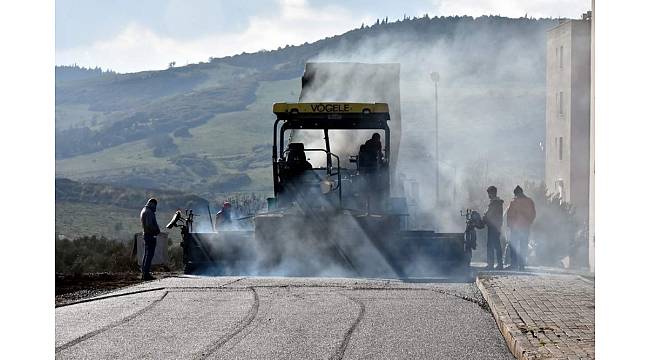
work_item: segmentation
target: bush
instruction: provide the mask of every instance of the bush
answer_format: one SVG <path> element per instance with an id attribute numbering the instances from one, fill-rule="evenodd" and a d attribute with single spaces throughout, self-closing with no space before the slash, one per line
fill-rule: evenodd
<path id="1" fill-rule="evenodd" d="M 187 171 L 188 170 L 203 178 L 215 175 L 219 172 L 214 162 L 210 160 L 205 157 L 200 157 L 194 153 L 190 153 L 192 154 L 187 154 L 176 157 L 170 160 L 173 164 Z"/>
<path id="2" fill-rule="evenodd" d="M 561 260 L 566 257 L 572 255 L 572 250 L 579 227 L 578 222 L 574 214 L 574 210 L 571 204 L 561 201 L 558 195 L 554 194 L 549 194 L 546 186 L 543 182 L 538 185 L 534 183 L 528 183 L 525 185 L 526 191 L 526 195 L 533 199 L 535 203 L 537 216 L 531 228 L 530 245 L 532 249 L 529 262 L 539 265 L 562 267 Z"/>
<path id="3" fill-rule="evenodd" d="M 169 134 L 158 134 L 152 136 L 148 138 L 148 143 L 151 148 L 153 152 L 153 156 L 158 157 L 162 157 L 175 154 L 178 152 L 178 148 L 173 139 Z"/>
<path id="4" fill-rule="evenodd" d="M 247 174 L 240 173 L 238 174 L 223 174 L 219 176 L 218 180 L 210 183 L 209 187 L 211 191 L 218 192 L 229 192 L 238 190 L 245 186 L 251 184 L 252 180 Z"/>
<path id="5" fill-rule="evenodd" d="M 133 241 L 123 242 L 95 236 L 84 236 L 73 240 L 67 239 L 57 239 L 55 243 L 55 272 L 61 274 L 74 274 L 114 272 L 141 272 L 135 258 L 132 254 Z M 183 271 L 183 250 L 179 243 L 175 243 L 169 238 L 167 243 L 168 249 L 168 266 L 162 266 L 163 270 L 178 271 Z"/>
<path id="6" fill-rule="evenodd" d="M 108 239 L 104 237 L 86 236 L 72 240 L 66 239 L 57 239 L 55 242 L 55 271 L 58 273 L 71 273 L 75 274 L 99 272 L 119 272 L 138 271 L 138 267 L 131 254 L 132 248 L 129 242 L 129 244 Z"/>
<path id="7" fill-rule="evenodd" d="M 173 244 L 170 238 L 168 245 L 168 249 L 169 271 L 183 271 L 183 250 L 180 244 Z"/>

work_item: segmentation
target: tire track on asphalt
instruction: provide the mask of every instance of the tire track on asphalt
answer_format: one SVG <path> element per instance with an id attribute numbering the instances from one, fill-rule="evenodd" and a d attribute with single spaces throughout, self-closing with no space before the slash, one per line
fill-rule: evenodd
<path id="1" fill-rule="evenodd" d="M 55 348 L 55 353 L 58 353 L 79 343 L 89 339 L 101 333 L 128 322 L 147 312 L 162 301 L 166 297 L 169 292 L 165 291 L 160 298 L 154 300 L 153 302 L 142 309 L 126 317 L 115 322 L 105 326 L 99 329 L 92 331 L 66 343 Z"/>
<path id="2" fill-rule="evenodd" d="M 154 291 L 165 290 L 165 287 L 158 287 L 154 288 L 133 291 L 114 294 L 100 296 L 87 299 L 78 300 L 63 304 L 55 305 L 55 308 L 65 307 L 67 306 L 96 301 L 124 296 L 137 294 Z"/>
<path id="3" fill-rule="evenodd" d="M 100 296 L 74 301 L 57 305 L 55 305 L 55 308 L 64 307 L 78 304 L 113 298 L 118 297 L 131 295 L 154 291 L 163 290 L 168 290 L 173 291 L 176 289 L 180 289 L 184 290 L 189 289 L 197 289 L 201 290 L 208 289 L 221 289 L 242 280 L 246 279 L 246 277 L 241 277 L 236 279 L 218 286 L 208 287 L 158 287 L 152 288 L 119 293 L 115 294 L 102 295 Z M 143 284 L 136 284 L 132 286 L 140 286 Z M 117 289 L 117 291 L 124 290 L 122 289 Z"/>
<path id="4" fill-rule="evenodd" d="M 229 285 L 233 284 L 242 280 L 247 279 L 247 277 L 241 277 L 239 278 L 234 280 L 223 284 L 218 286 L 219 288 L 223 288 Z"/>
<path id="5" fill-rule="evenodd" d="M 220 348 L 229 341 L 244 330 L 248 326 L 253 322 L 257 315 L 259 310 L 259 297 L 254 287 L 249 287 L 253 294 L 253 304 L 244 319 L 238 323 L 233 332 L 223 335 L 219 339 L 209 346 L 194 358 L 197 359 L 205 359 L 212 355 Z"/>
<path id="6" fill-rule="evenodd" d="M 335 353 L 331 357 L 330 355 L 330 360 L 339 360 L 343 358 L 345 352 L 350 340 L 352 335 L 365 315 L 365 304 L 358 299 L 354 298 L 350 296 L 345 296 L 349 299 L 356 303 L 359 307 L 359 312 L 356 319 L 346 332 L 342 341 L 339 345 Z"/>

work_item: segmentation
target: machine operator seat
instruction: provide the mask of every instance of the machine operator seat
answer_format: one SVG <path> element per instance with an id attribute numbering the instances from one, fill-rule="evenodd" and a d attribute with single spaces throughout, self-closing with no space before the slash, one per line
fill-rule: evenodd
<path id="1" fill-rule="evenodd" d="M 312 170 L 312 165 L 307 161 L 304 149 L 304 143 L 290 143 L 288 146 L 287 162 L 286 163 L 288 168 L 297 173 L 307 170 Z"/>
<path id="2" fill-rule="evenodd" d="M 309 191 L 309 186 L 305 187 L 305 180 L 315 178 L 315 174 L 311 171 L 314 167 L 307 161 L 303 143 L 288 143 L 288 150 L 282 171 L 280 175 L 281 185 L 284 202 L 291 202 L 309 197 L 304 194 Z"/>

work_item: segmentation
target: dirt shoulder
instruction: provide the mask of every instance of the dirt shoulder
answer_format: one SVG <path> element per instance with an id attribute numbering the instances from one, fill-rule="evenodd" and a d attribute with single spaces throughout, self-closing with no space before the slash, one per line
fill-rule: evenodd
<path id="1" fill-rule="evenodd" d="M 97 273 L 75 274 L 56 274 L 55 283 L 55 306 L 60 306 L 72 302 L 87 298 L 103 295 L 117 289 L 135 285 L 144 282 L 141 278 L 141 273 Z M 155 278 L 162 278 L 178 274 L 169 272 L 153 272 Z"/>

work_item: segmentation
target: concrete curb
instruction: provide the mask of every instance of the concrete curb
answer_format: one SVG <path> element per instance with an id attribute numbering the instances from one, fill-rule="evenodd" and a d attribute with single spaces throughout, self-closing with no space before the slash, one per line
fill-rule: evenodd
<path id="1" fill-rule="evenodd" d="M 483 282 L 488 280 L 482 280 L 478 275 L 476 278 L 476 284 L 481 292 L 489 307 L 500 331 L 505 340 L 508 347 L 512 354 L 519 360 L 529 360 L 541 358 L 534 352 L 536 350 L 524 334 L 519 330 L 517 326 L 510 318 L 498 314 L 507 314 L 505 307 L 496 294 L 490 291 Z"/>

